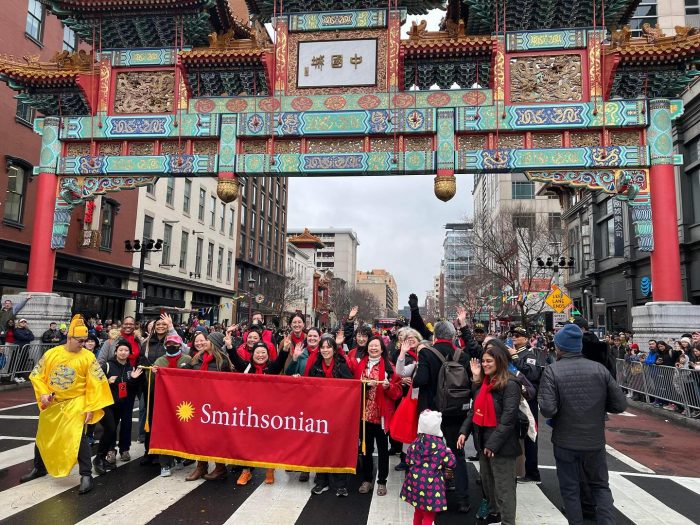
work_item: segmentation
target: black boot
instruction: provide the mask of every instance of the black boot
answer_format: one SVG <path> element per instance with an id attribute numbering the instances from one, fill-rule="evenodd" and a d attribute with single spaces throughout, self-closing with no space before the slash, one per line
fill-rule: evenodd
<path id="1" fill-rule="evenodd" d="M 41 471 L 34 467 L 30 472 L 24 475 L 20 479 L 20 483 L 24 483 L 33 480 L 47 475 L 47 471 Z"/>
<path id="2" fill-rule="evenodd" d="M 105 474 L 107 470 L 107 466 L 104 457 L 98 454 L 93 460 L 93 467 L 96 474 L 101 475 Z"/>
<path id="3" fill-rule="evenodd" d="M 86 476 L 81 476 L 81 480 L 79 488 L 79 494 L 84 494 L 92 490 L 93 486 L 93 480 L 91 475 L 84 475 Z"/>
<path id="4" fill-rule="evenodd" d="M 155 456 L 154 456 L 150 454 L 145 454 L 139 463 L 142 466 L 151 466 L 155 464 Z"/>

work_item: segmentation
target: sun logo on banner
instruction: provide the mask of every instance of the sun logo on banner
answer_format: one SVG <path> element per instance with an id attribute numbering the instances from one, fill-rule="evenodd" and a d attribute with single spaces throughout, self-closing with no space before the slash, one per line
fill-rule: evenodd
<path id="1" fill-rule="evenodd" d="M 187 401 L 183 401 L 178 405 L 176 410 L 176 414 L 179 420 L 183 422 L 187 422 L 193 418 L 195 413 L 195 408 L 191 403 Z"/>

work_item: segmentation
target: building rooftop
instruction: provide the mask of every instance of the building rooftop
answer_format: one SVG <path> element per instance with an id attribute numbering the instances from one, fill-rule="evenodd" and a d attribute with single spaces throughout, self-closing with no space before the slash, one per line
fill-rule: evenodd
<path id="1" fill-rule="evenodd" d="M 326 228 L 311 228 L 304 228 L 304 230 L 297 228 L 288 228 L 287 231 L 288 235 L 296 235 L 301 233 L 304 231 L 313 231 L 315 235 L 322 234 L 347 234 L 354 239 L 359 246 L 359 240 L 357 234 L 353 229 L 347 228 L 336 228 L 332 227 Z"/>

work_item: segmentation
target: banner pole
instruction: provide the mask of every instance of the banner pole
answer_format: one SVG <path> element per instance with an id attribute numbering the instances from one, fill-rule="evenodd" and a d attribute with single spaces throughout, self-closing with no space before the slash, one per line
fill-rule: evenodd
<path id="1" fill-rule="evenodd" d="M 150 401 L 151 385 L 152 367 L 140 367 L 148 370 L 148 377 L 146 398 L 147 404 L 147 409 L 146 418 L 144 426 L 144 432 L 150 432 L 150 425 L 148 419 L 148 415 L 150 412 Z"/>
<path id="2" fill-rule="evenodd" d="M 361 449 L 364 456 L 366 453 L 366 413 L 365 415 L 366 409 L 366 392 L 365 383 L 363 380 L 362 389 L 362 415 L 361 413 L 362 421 L 362 444 Z"/>

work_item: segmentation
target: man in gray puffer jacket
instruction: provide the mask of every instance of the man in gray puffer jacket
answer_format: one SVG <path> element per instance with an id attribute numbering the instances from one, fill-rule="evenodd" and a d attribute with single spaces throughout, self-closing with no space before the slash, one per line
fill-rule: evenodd
<path id="1" fill-rule="evenodd" d="M 554 340 L 557 356 L 557 362 L 547 367 L 541 379 L 538 399 L 541 413 L 552 420 L 552 440 L 561 495 L 564 502 L 567 518 L 570 524 L 577 525 L 584 523 L 580 499 L 579 470 L 585 471 L 596 506 L 597 524 L 614 525 L 615 520 L 612 494 L 609 487 L 605 445 L 605 422 L 606 412 L 621 413 L 627 408 L 627 402 L 624 394 L 607 369 L 599 363 L 586 359 L 582 355 L 582 333 L 579 327 L 573 324 L 567 324 L 555 335 Z"/>

